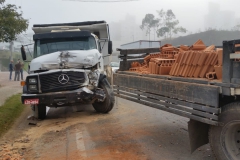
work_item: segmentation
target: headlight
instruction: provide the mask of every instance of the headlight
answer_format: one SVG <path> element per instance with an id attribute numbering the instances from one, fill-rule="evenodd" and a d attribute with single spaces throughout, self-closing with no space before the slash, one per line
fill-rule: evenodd
<path id="1" fill-rule="evenodd" d="M 37 91 L 37 85 L 29 85 L 29 90 L 32 91 Z"/>
<path id="2" fill-rule="evenodd" d="M 95 86 L 99 85 L 98 84 L 99 74 L 100 76 L 100 74 L 98 70 L 94 70 L 96 71 L 91 71 L 88 75 L 89 80 L 90 84 L 94 85 Z"/>
<path id="3" fill-rule="evenodd" d="M 37 83 L 37 79 L 35 78 L 29 78 L 29 84 L 36 84 Z"/>

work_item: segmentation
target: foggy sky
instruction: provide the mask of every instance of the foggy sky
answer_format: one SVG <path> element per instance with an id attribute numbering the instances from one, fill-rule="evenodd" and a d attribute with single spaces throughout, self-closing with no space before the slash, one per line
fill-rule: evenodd
<path id="1" fill-rule="evenodd" d="M 142 0 L 130 2 L 101 3 L 71 1 L 61 0 L 6 0 L 7 3 L 12 3 L 22 7 L 23 15 L 24 18 L 29 19 L 29 28 L 27 32 L 32 32 L 31 28 L 33 24 L 60 23 L 75 22 L 97 20 L 106 20 L 108 23 L 113 22 L 117 22 L 124 18 L 127 14 L 131 15 L 136 16 L 136 21 L 140 25 L 143 18 L 147 13 L 151 13 L 157 15 L 156 10 L 165 9 L 172 9 L 180 23 L 181 26 L 185 27 L 188 31 L 193 32 L 200 30 L 204 30 L 204 17 L 208 11 L 208 2 L 215 2 L 220 4 L 220 10 L 232 10 L 236 12 L 235 15 L 240 17 L 240 12 L 239 8 L 240 2 L 239 0 L 168 0 L 164 1 L 160 0 Z"/>

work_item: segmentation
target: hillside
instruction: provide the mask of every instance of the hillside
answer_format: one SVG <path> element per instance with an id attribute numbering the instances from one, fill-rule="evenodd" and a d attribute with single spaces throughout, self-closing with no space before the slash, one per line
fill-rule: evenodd
<path id="1" fill-rule="evenodd" d="M 162 45 L 169 43 L 175 46 L 183 44 L 186 45 L 191 45 L 199 39 L 201 39 L 205 44 L 206 45 L 211 45 L 213 44 L 217 46 L 222 46 L 222 41 L 227 40 L 240 39 L 240 31 L 221 31 L 211 30 L 209 31 L 203 32 L 189 35 L 185 36 L 181 36 L 170 41 L 168 40 L 162 40 Z"/>

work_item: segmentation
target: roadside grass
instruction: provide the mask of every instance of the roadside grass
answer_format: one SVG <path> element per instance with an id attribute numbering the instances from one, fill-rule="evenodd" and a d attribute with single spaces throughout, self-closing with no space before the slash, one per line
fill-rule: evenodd
<path id="1" fill-rule="evenodd" d="M 27 73 L 28 69 L 29 62 L 24 62 L 24 66 L 23 68 Z"/>
<path id="2" fill-rule="evenodd" d="M 15 121 L 21 114 L 25 107 L 25 105 L 21 103 L 20 96 L 21 98 L 21 94 L 16 94 L 7 99 L 3 105 L 1 106 L 0 107 L 0 137 L 11 128 L 11 127 Z"/>

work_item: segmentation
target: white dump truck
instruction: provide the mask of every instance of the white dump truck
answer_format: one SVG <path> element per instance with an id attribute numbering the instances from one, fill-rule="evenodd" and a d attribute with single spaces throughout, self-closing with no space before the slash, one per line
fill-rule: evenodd
<path id="1" fill-rule="evenodd" d="M 34 45 L 34 49 L 33 58 L 30 63 L 28 70 L 29 74 L 21 84 L 23 85 L 22 103 L 25 104 L 31 105 L 34 111 L 36 118 L 43 119 L 46 117 L 46 106 L 51 107 L 66 107 L 74 105 L 79 105 L 88 103 L 92 105 L 97 112 L 108 113 L 114 107 L 114 99 L 113 92 L 106 77 L 104 69 L 109 63 L 109 57 L 112 52 L 112 43 L 110 40 L 109 29 L 108 24 L 104 21 L 90 21 L 88 22 L 67 23 L 57 24 L 47 24 L 33 25 L 33 31 L 36 33 L 33 35 Z M 27 60 L 24 46 L 22 46 L 21 51 L 23 60 Z"/>

